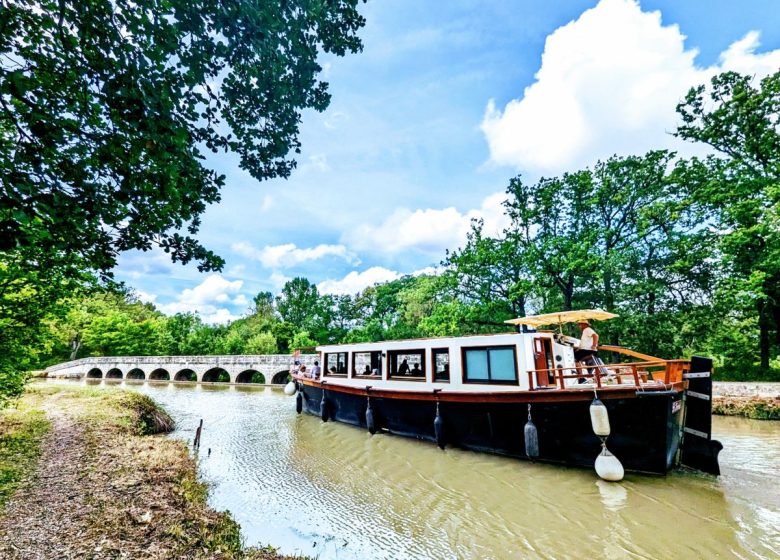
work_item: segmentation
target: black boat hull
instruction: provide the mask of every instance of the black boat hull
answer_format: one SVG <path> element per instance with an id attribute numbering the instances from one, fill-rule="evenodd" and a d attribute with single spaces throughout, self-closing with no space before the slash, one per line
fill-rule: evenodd
<path id="1" fill-rule="evenodd" d="M 526 459 L 524 427 L 528 419 L 528 404 L 538 432 L 539 456 L 533 460 L 591 468 L 601 450 L 601 440 L 592 431 L 589 409 L 593 394 L 583 392 L 577 399 L 556 401 L 530 396 L 525 401 L 507 402 L 455 402 L 443 400 L 438 403 L 440 416 L 439 431 L 435 427 L 437 402 L 428 398 L 423 399 L 371 396 L 372 429 L 466 449 Z M 628 471 L 665 475 L 675 465 L 680 439 L 682 412 L 681 391 L 654 391 L 616 398 L 599 395 L 608 410 L 611 429 L 606 445 Z M 369 397 L 327 386 L 319 385 L 299 384 L 304 412 L 324 418 L 368 429 L 366 416 Z"/>

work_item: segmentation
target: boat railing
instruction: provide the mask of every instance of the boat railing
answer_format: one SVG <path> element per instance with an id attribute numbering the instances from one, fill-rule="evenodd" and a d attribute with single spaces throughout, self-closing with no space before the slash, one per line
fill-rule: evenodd
<path id="1" fill-rule="evenodd" d="M 566 380 L 578 379 L 582 383 L 592 380 L 598 389 L 607 384 L 626 385 L 632 385 L 640 389 L 649 383 L 662 383 L 666 386 L 683 380 L 683 373 L 687 371 L 690 363 L 688 360 L 671 360 L 653 359 L 644 361 L 600 364 L 602 363 L 581 364 L 544 369 L 527 370 L 529 386 L 531 390 L 547 388 L 567 389 Z M 551 383 L 551 374 L 555 383 Z"/>

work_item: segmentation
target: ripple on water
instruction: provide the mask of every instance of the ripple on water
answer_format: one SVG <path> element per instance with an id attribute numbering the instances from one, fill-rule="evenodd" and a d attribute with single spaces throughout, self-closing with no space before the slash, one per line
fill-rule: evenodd
<path id="1" fill-rule="evenodd" d="M 277 391 L 253 388 L 184 385 L 134 384 L 129 388 L 150 394 L 178 420 L 174 436 L 191 441 L 199 419 L 205 420 L 199 466 L 204 477 L 214 484 L 210 500 L 217 509 L 229 509 L 241 524 L 248 543 L 271 543 L 288 553 L 303 553 L 323 559 L 376 558 L 628 558 L 780 558 L 780 497 L 776 477 L 780 469 L 780 424 L 714 417 L 715 437 L 724 443 L 721 461 L 724 476 L 717 478 L 677 471 L 664 478 L 628 475 L 622 484 L 600 482 L 592 471 L 535 464 L 448 448 L 443 452 L 433 444 L 385 435 L 370 436 L 365 430 L 294 414 L 294 400 Z"/>

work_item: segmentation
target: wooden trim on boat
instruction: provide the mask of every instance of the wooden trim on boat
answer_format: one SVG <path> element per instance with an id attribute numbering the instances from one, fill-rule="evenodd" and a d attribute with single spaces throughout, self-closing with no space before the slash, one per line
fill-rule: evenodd
<path id="1" fill-rule="evenodd" d="M 470 403 L 512 403 L 590 401 L 593 397 L 594 387 L 524 391 L 500 392 L 448 392 L 437 387 L 437 392 L 380 389 L 367 386 L 365 388 L 348 386 L 294 376 L 298 382 L 308 386 L 350 394 L 392 399 Z M 636 398 L 637 393 L 648 393 L 671 390 L 681 393 L 685 388 L 686 382 L 677 382 L 643 387 L 639 389 L 633 385 L 620 385 L 597 388 L 599 399 L 615 399 Z"/>
<path id="2" fill-rule="evenodd" d="M 650 362 L 665 361 L 665 360 L 645 354 L 626 348 L 620 346 L 606 345 L 599 345 L 597 349 L 601 352 L 601 350 L 613 352 L 626 355 Z"/>

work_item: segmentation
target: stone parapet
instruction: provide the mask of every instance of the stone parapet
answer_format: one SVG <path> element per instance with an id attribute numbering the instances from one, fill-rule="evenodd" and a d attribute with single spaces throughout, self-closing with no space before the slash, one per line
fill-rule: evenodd
<path id="1" fill-rule="evenodd" d="M 230 376 L 230 382 L 241 382 L 242 379 L 251 378 L 253 372 L 261 373 L 267 382 L 278 382 L 291 367 L 296 359 L 310 367 L 319 358 L 319 354 L 305 354 L 297 357 L 287 354 L 282 355 L 227 355 L 205 356 L 114 356 L 88 357 L 51 366 L 45 370 L 49 377 L 90 377 L 101 378 L 107 376 L 118 379 L 126 377 L 129 371 L 144 377 L 132 377 L 138 379 L 176 380 L 177 374 L 187 371 L 195 374 L 199 383 L 203 377 L 218 370 L 225 370 Z M 157 377 L 150 377 L 154 373 Z"/>

